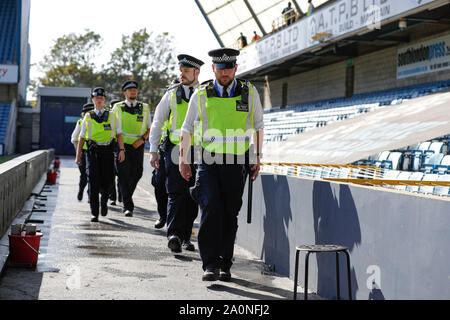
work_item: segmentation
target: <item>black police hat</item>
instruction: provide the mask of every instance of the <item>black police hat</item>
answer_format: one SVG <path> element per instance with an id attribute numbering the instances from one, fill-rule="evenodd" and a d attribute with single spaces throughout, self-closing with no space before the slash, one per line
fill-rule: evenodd
<path id="1" fill-rule="evenodd" d="M 240 52 L 240 51 L 234 49 L 228 48 L 221 48 L 219 49 L 213 50 L 208 53 L 208 55 L 212 57 L 212 61 L 216 68 L 221 69 L 229 69 L 234 68 L 236 64 L 237 56 L 239 56 Z"/>
<path id="2" fill-rule="evenodd" d="M 94 88 L 91 93 L 91 97 L 100 96 L 106 97 L 106 93 L 104 88 L 100 87 L 96 87 L 98 88 Z"/>
<path id="3" fill-rule="evenodd" d="M 88 103 L 84 104 L 82 108 L 82 112 L 87 112 L 92 111 L 95 107 L 93 103 Z"/>
<path id="4" fill-rule="evenodd" d="M 177 56 L 177 57 L 179 61 L 179 65 L 185 67 L 189 68 L 193 68 L 200 69 L 204 62 L 196 58 L 189 55 L 183 54 L 181 54 Z"/>
<path id="5" fill-rule="evenodd" d="M 138 87 L 138 82 L 134 80 L 128 80 L 124 82 L 122 86 L 122 91 L 126 91 L 128 89 L 134 88 L 138 89 L 139 85 Z"/>

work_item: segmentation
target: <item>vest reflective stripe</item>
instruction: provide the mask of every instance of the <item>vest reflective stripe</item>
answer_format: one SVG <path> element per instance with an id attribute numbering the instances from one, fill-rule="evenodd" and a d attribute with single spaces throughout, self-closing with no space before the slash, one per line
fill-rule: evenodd
<path id="1" fill-rule="evenodd" d="M 136 114 L 131 114 L 122 110 L 122 106 L 126 104 L 124 102 L 117 105 L 116 113 L 121 113 L 121 117 L 116 115 L 117 118 L 121 120 L 123 140 L 125 144 L 132 144 L 138 139 L 142 137 L 146 131 L 148 126 L 148 118 L 149 108 L 147 104 L 143 103 L 143 110 L 142 115 Z M 142 121 L 138 121 L 138 117 L 142 117 Z"/>
<path id="2" fill-rule="evenodd" d="M 168 124 L 170 133 L 169 138 L 172 143 L 176 145 L 180 145 L 181 128 L 186 116 L 188 108 L 188 103 L 183 98 L 181 104 L 177 104 L 177 93 L 179 86 L 170 91 L 170 105 L 171 111 Z M 193 145 L 194 141 L 191 141 L 191 145 Z M 182 88 L 181 86 L 181 90 L 185 90 Z"/>
<path id="3" fill-rule="evenodd" d="M 86 114 L 86 140 L 90 140 L 101 146 L 106 146 L 110 144 L 115 138 L 115 118 L 113 114 L 109 112 L 108 121 L 100 123 L 91 118 L 90 113 Z M 109 125 L 110 130 L 105 130 L 105 125 Z"/>
<path id="4" fill-rule="evenodd" d="M 78 124 L 81 128 L 82 124 L 83 119 L 79 119 L 77 122 L 77 126 Z M 87 148 L 86 141 L 83 145 L 83 149 L 82 147 L 83 150 L 87 150 Z M 77 142 L 81 141 L 80 140 L 80 137 L 78 134 Z"/>
<path id="5" fill-rule="evenodd" d="M 232 137 L 224 136 L 217 137 L 213 136 L 215 137 L 204 137 L 202 138 L 202 142 L 213 143 L 226 143 L 245 142 L 250 142 L 250 137 L 246 136 L 230 136 Z"/>
<path id="6" fill-rule="evenodd" d="M 206 85 L 199 88 L 199 114 L 201 125 L 200 131 L 202 139 L 202 147 L 210 152 L 240 155 L 244 154 L 249 148 L 251 136 L 254 131 L 254 125 L 253 121 L 254 113 L 254 107 L 253 86 L 248 82 L 249 89 L 248 106 L 248 111 L 238 111 L 238 101 L 242 100 L 242 96 L 230 98 L 207 97 Z"/>

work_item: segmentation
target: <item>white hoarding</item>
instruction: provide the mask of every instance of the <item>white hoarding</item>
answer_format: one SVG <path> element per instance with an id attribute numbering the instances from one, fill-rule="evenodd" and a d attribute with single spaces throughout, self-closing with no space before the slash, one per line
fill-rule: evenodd
<path id="1" fill-rule="evenodd" d="M 397 70 L 397 77 L 398 79 L 446 70 L 450 70 L 450 35 L 449 35 L 418 43 L 404 47 L 398 49 Z"/>
<path id="2" fill-rule="evenodd" d="M 18 83 L 18 66 L 16 65 L 1 65 L 0 63 L 0 83 Z"/>
<path id="3" fill-rule="evenodd" d="M 295 23 L 273 34 L 262 39 L 255 44 L 250 45 L 242 50 L 238 61 L 239 65 L 238 73 L 245 73 L 274 62 L 281 61 L 292 55 L 305 51 L 309 51 L 321 43 L 311 38 L 318 33 L 326 33 L 330 35 L 330 40 L 336 39 L 349 34 L 357 34 L 371 29 L 380 28 L 382 23 L 390 19 L 401 16 L 423 6 L 441 2 L 441 0 L 340 0 L 315 11 L 311 16 L 302 18 Z"/>

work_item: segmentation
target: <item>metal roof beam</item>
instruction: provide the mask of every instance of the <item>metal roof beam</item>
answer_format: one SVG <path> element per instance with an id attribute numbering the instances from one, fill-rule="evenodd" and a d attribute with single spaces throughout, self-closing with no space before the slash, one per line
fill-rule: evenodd
<path id="1" fill-rule="evenodd" d="M 195 2 L 197 5 L 202 14 L 215 37 L 221 47 L 224 47 L 224 45 L 220 37 L 216 31 L 210 20 L 208 16 L 205 12 L 199 0 L 195 0 Z"/>
<path id="2" fill-rule="evenodd" d="M 251 14 L 253 18 L 258 26 L 260 30 L 264 36 L 267 35 L 267 34 L 258 18 L 248 0 L 244 0 L 244 2 Z"/>

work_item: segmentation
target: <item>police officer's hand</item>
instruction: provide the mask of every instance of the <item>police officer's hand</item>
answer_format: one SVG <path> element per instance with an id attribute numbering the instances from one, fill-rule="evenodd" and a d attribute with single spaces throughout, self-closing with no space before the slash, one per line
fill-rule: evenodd
<path id="1" fill-rule="evenodd" d="M 143 143 L 144 145 L 144 141 L 141 139 L 139 139 L 135 141 L 132 146 L 135 148 L 133 149 L 138 149 Z"/>
<path id="2" fill-rule="evenodd" d="M 121 163 L 125 161 L 125 153 L 122 149 L 120 152 L 119 150 L 118 159 L 120 163 Z"/>
<path id="3" fill-rule="evenodd" d="M 76 157 L 75 161 L 78 166 L 81 166 L 82 165 L 81 156 L 82 155 L 77 154 Z"/>
<path id="4" fill-rule="evenodd" d="M 191 179 L 192 175 L 191 169 L 190 165 L 185 163 L 181 161 L 180 160 L 179 166 L 179 170 L 181 175 L 184 179 L 188 181 Z"/>
<path id="5" fill-rule="evenodd" d="M 251 179 L 254 181 L 258 177 L 260 169 L 260 160 L 258 156 L 257 158 L 257 163 L 252 166 L 251 169 L 252 173 L 251 174 Z"/>
<path id="6" fill-rule="evenodd" d="M 150 163 L 153 168 L 159 169 L 159 156 L 157 152 L 150 152 L 151 157 L 150 159 Z"/>

